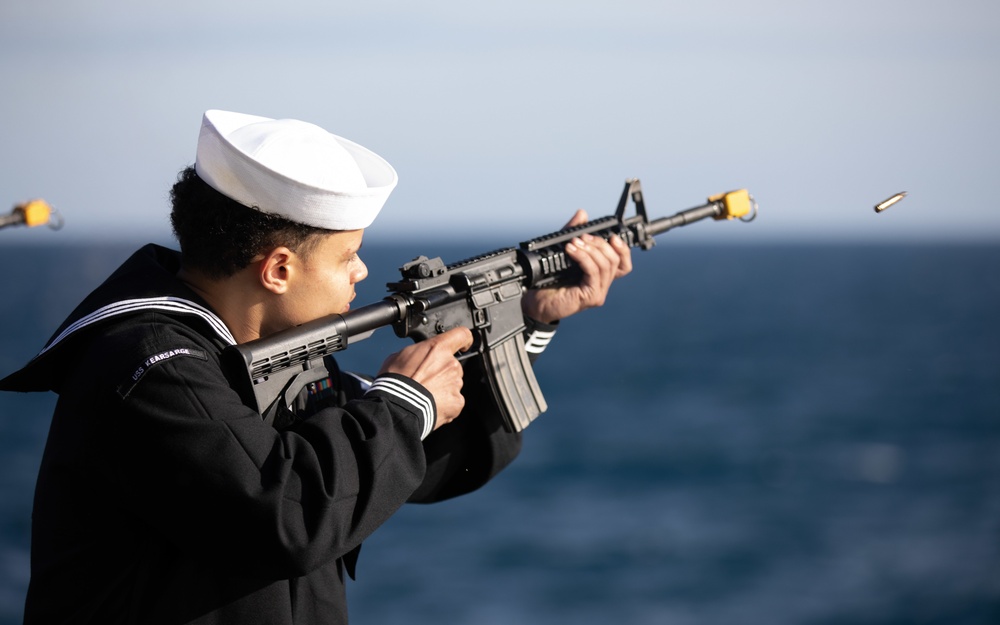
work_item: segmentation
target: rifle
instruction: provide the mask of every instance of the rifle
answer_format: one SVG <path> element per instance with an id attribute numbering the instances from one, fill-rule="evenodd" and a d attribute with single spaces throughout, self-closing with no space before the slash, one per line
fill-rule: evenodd
<path id="1" fill-rule="evenodd" d="M 654 237 L 673 228 L 709 218 L 751 220 L 757 215 L 757 204 L 745 189 L 714 195 L 703 205 L 652 221 L 648 220 L 639 179 L 628 179 L 615 214 L 520 243 L 519 247 L 499 249 L 446 266 L 440 258 L 419 257 L 401 267 L 402 281 L 387 284 L 390 295 L 381 301 L 340 314 L 329 315 L 257 340 L 225 348 L 222 358 L 244 402 L 273 424 L 281 404 L 289 406 L 304 386 L 328 376 L 323 358 L 370 336 L 376 329 L 391 325 L 397 336 L 421 341 L 460 325 L 471 329 L 475 340 L 471 349 L 458 357 L 468 369 L 470 365 L 489 384 L 494 406 L 508 432 L 520 432 L 548 408 L 526 352 L 521 297 L 526 289 L 554 287 L 576 281 L 581 272 L 565 253 L 565 244 L 584 232 L 607 239 L 616 235 L 629 246 L 647 250 L 655 245 Z M 625 211 L 629 198 L 635 203 L 636 215 L 625 218 Z"/>

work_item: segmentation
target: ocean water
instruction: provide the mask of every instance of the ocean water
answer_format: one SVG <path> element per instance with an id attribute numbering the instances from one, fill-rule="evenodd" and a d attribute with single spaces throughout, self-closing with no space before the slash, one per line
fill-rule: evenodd
<path id="1" fill-rule="evenodd" d="M 364 544 L 356 582 L 348 585 L 352 623 L 729 625 L 736 624 L 1000 624 L 1000 249 L 999 245 L 718 245 L 678 243 L 666 238 L 650 252 L 636 252 L 636 271 L 616 285 L 607 306 L 565 321 L 535 370 L 551 408 L 527 429 L 522 457 L 477 493 L 442 504 L 405 507 Z M 75 304 L 132 250 L 124 247 L 30 247 L 5 243 L 0 249 L 5 274 L 0 305 L 0 376 L 31 357 Z M 32 489 L 54 397 L 0 393 L 0 624 L 19 623 L 29 573 L 28 554 Z M 365 242 L 370 278 L 360 290 L 358 304 L 381 298 L 398 265 L 421 252 L 454 261 L 484 249 L 442 245 L 384 246 Z M 402 343 L 386 330 L 342 353 L 347 367 L 370 371 Z"/>

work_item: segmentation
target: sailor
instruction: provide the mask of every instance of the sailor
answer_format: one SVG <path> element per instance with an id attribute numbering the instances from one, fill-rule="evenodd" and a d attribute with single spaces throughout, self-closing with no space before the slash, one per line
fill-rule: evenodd
<path id="1" fill-rule="evenodd" d="M 330 377 L 304 391 L 276 428 L 243 404 L 219 362 L 224 347 L 262 337 L 327 314 L 346 312 L 367 269 L 359 254 L 363 236 L 398 182 L 396 172 L 385 160 L 364 147 L 305 122 L 210 110 L 203 115 L 194 166 L 183 170 L 172 190 L 172 222 L 181 252 L 154 245 L 142 247 L 79 305 L 32 361 L 0 382 L 0 390 L 53 391 L 59 395 L 38 477 L 32 524 L 31 580 L 25 607 L 25 623 L 299 623 L 346 623 L 345 574 L 353 577 L 361 543 L 405 502 L 444 500 L 480 487 L 518 455 L 521 438 L 479 418 L 462 394 L 463 370 L 454 355 L 472 344 L 470 331 L 460 327 L 391 354 L 375 377 L 342 372 L 329 359 Z M 583 236 L 567 251 L 585 272 L 580 285 L 531 293 L 523 299 L 528 333 L 552 333 L 558 320 L 603 302 L 613 281 L 632 269 L 628 247 Z M 570 223 L 583 223 L 587 216 L 579 211 Z"/>

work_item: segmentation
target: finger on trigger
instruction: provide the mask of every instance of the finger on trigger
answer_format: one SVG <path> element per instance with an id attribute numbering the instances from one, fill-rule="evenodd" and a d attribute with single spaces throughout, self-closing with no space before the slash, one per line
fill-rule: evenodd
<path id="1" fill-rule="evenodd" d="M 458 326 L 447 331 L 438 336 L 440 340 L 447 346 L 452 353 L 469 350 L 473 343 L 473 336 L 470 330 L 463 326 Z"/>

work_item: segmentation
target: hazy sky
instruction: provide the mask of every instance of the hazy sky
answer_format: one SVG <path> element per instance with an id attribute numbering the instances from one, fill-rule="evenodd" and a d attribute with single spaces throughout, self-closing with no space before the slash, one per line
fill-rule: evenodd
<path id="1" fill-rule="evenodd" d="M 57 234 L 41 228 L 0 231 L 2 239 L 102 238 L 169 239 L 167 192 L 180 169 L 192 163 L 202 112 L 209 108 L 304 119 L 363 144 L 389 160 L 399 172 L 399 185 L 369 236 L 430 238 L 437 229 L 516 241 L 558 228 L 577 206 L 597 217 L 611 213 L 626 177 L 640 177 L 652 217 L 694 206 L 716 192 L 745 187 L 759 200 L 761 215 L 752 225 L 702 223 L 669 237 L 722 241 L 842 239 L 1000 239 L 1000 213 L 992 198 L 1000 157 L 1000 7 L 995 1 L 841 0 L 820 3 L 789 0 L 614 1 L 382 2 L 173 0 L 155 8 L 124 0 L 5 0 L 0 7 L 0 72 L 3 149 L 0 153 L 0 211 L 32 197 L 44 197 L 63 213 L 67 226 Z M 908 198 L 878 216 L 871 207 L 899 190 Z"/>

